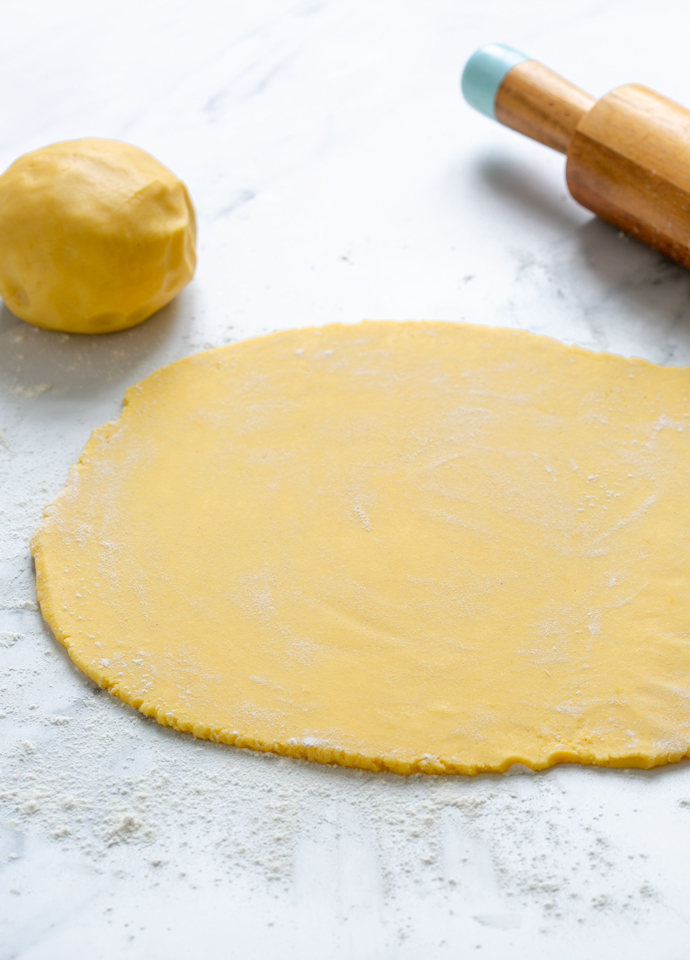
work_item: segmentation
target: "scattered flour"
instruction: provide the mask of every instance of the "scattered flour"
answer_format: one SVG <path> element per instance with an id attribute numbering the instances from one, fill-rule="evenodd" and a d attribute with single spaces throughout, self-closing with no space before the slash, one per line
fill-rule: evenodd
<path id="1" fill-rule="evenodd" d="M 652 868 L 643 828 L 656 780 L 644 775 L 559 768 L 536 776 L 514 767 L 510 777 L 403 778 L 321 766 L 202 742 L 159 726 L 97 688 L 75 668 L 44 627 L 37 611 L 28 543 L 46 505 L 61 488 L 92 427 L 117 414 L 124 383 L 116 382 L 89 422 L 64 434 L 51 416 L 40 420 L 41 405 L 53 400 L 79 374 L 81 391 L 101 389 L 97 350 L 110 351 L 108 370 L 117 362 L 127 333 L 106 345 L 86 343 L 76 357 L 68 339 L 50 342 L 51 377 L 62 363 L 62 381 L 43 399 L 15 393 L 1 410 L 0 487 L 5 492 L 0 517 L 0 868 L 15 869 L 39 844 L 99 875 L 134 876 L 152 890 L 164 882 L 194 885 L 202 863 L 217 879 L 240 878 L 244 888 L 292 894 L 353 859 L 358 881 L 366 881 L 381 915 L 402 941 L 410 935 L 408 903 L 424 898 L 437 908 L 460 913 L 479 930 L 507 936 L 536 924 L 546 931 L 558 923 L 593 924 L 616 915 L 640 921 L 659 898 L 659 873 Z M 367 526 L 366 505 L 355 502 L 352 519 Z M 683 824 L 689 800 L 670 802 Z M 125 371 L 120 379 L 130 383 L 148 371 Z M 149 370 L 172 357 L 149 357 Z M 634 817 L 618 831 L 614 817 Z M 40 346 L 44 332 L 25 331 Z M 153 336 L 153 325 L 131 337 Z"/>
<path id="2" fill-rule="evenodd" d="M 9 648 L 22 639 L 22 634 L 5 631 L 0 631 L 0 648 Z"/>
<path id="3" fill-rule="evenodd" d="M 291 888 L 296 883 L 307 842 L 316 841 L 321 855 L 336 858 L 343 841 L 370 852 L 385 906 L 391 910 L 412 890 L 449 901 L 465 901 L 479 924 L 496 929 L 518 929 L 523 915 L 537 912 L 544 922 L 564 918 L 587 923 L 593 910 L 603 914 L 632 910 L 639 916 L 655 895 L 642 853 L 623 859 L 598 819 L 603 811 L 564 809 L 568 792 L 559 774 L 468 778 L 403 778 L 321 766 L 194 740 L 142 717 L 74 673 L 71 678 L 73 699 L 69 716 L 31 713 L 11 697 L 14 732 L 31 730 L 31 739 L 6 737 L 0 800 L 1 819 L 17 833 L 37 835 L 107 870 L 118 848 L 136 848 L 138 859 L 164 872 L 176 872 L 188 859 L 188 849 L 212 861 L 220 875 L 241 876 L 258 890 Z M 29 687 L 46 681 L 27 670 L 17 673 Z M 65 676 L 67 663 L 53 660 L 42 668 Z M 484 899 L 493 909 L 476 911 Z"/>
<path id="4" fill-rule="evenodd" d="M 26 400 L 33 400 L 52 389 L 52 384 L 46 384 L 39 384 L 32 386 L 25 386 L 21 384 L 16 385 L 11 389 L 16 396 Z"/>

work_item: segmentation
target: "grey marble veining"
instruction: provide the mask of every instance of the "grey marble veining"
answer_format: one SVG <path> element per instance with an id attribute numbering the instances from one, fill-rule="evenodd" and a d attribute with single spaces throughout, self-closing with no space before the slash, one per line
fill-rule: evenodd
<path id="1" fill-rule="evenodd" d="M 277 329 L 367 318 L 459 320 L 524 328 L 584 346 L 676 365 L 690 364 L 690 274 L 595 219 L 566 196 L 562 157 L 472 113 L 459 98 L 458 74 L 466 58 L 481 43 L 499 39 L 541 59 L 596 96 L 622 82 L 639 81 L 690 105 L 687 41 L 690 10 L 681 0 L 546 1 L 397 0 L 196 0 L 4 0 L 0 7 L 0 166 L 47 142 L 87 135 L 123 138 L 149 150 L 188 182 L 200 217 L 200 262 L 195 281 L 175 302 L 135 330 L 104 338 L 65 337 L 28 326 L 0 307 L 0 960 L 61 960 L 65 958 L 399 958 L 690 958 L 690 764 L 648 772 L 556 768 L 539 775 L 434 779 L 376 776 L 267 757 L 194 741 L 151 723 L 92 685 L 54 644 L 36 608 L 28 540 L 94 427 L 117 415 L 125 389 L 157 367 L 200 349 Z"/>

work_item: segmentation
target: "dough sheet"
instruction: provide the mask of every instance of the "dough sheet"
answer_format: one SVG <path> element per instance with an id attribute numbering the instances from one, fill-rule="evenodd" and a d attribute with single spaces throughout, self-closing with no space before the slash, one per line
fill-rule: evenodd
<path id="1" fill-rule="evenodd" d="M 213 740 L 320 761 L 406 774 L 504 771 L 517 762 L 537 770 L 559 762 L 646 767 L 678 760 L 690 752 L 690 372 L 580 349 L 518 331 L 445 323 L 368 322 L 278 333 L 185 358 L 129 389 L 121 418 L 96 430 L 33 541 L 41 612 L 76 664 L 99 684 L 159 722 Z"/>

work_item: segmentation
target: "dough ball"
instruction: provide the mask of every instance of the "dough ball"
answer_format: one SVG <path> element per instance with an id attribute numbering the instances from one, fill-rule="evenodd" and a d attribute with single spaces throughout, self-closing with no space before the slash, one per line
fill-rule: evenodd
<path id="1" fill-rule="evenodd" d="M 40 327 L 74 333 L 104 333 L 125 329 L 140 323 L 173 299 L 194 275 L 196 226 L 194 210 L 185 185 L 169 170 L 142 149 L 117 141 L 90 138 L 58 143 L 23 155 L 0 178 L 0 296 L 17 316 Z"/>

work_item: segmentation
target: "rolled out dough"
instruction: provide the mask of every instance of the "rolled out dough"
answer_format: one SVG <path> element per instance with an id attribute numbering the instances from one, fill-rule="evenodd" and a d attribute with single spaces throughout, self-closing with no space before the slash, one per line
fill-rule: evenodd
<path id="1" fill-rule="evenodd" d="M 690 372 L 573 348 L 523 332 L 443 323 L 370 322 L 280 333 L 192 356 L 158 371 L 128 391 L 121 419 L 96 430 L 33 541 L 41 611 L 76 663 L 99 684 L 163 724 L 226 743 L 370 769 L 436 773 L 502 771 L 518 761 L 536 770 L 563 761 L 642 768 L 677 760 L 690 752 Z"/>

